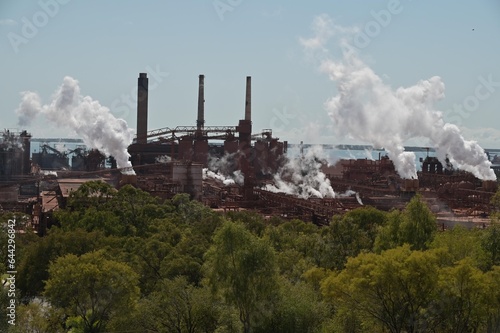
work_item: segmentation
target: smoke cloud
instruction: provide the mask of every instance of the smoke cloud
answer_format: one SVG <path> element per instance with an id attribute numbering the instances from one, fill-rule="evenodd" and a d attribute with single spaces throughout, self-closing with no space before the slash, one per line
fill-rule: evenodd
<path id="1" fill-rule="evenodd" d="M 241 170 L 236 170 L 237 164 L 238 153 L 226 153 L 221 157 L 217 157 L 210 155 L 208 161 L 208 168 L 203 169 L 203 178 L 205 179 L 210 178 L 218 180 L 227 186 L 236 184 L 243 185 L 244 181 L 244 176 Z"/>
<path id="2" fill-rule="evenodd" d="M 404 144 L 407 140 L 415 138 L 426 138 L 436 150 L 438 159 L 444 164 L 447 155 L 456 167 L 470 172 L 482 180 L 495 180 L 496 178 L 484 151 L 476 142 L 465 140 L 457 126 L 444 122 L 441 112 L 435 109 L 434 104 L 444 97 L 445 86 L 440 77 L 434 76 L 426 80 L 422 80 L 410 87 L 400 87 L 394 90 L 358 57 L 357 52 L 349 43 L 349 31 L 357 31 L 336 25 L 329 17 L 323 15 L 315 19 L 313 26 L 315 34 L 312 38 L 300 40 L 308 55 L 316 53 L 320 64 L 319 69 L 328 75 L 332 81 L 336 82 L 338 94 L 327 101 L 325 106 L 337 132 L 341 135 L 348 135 L 357 140 L 370 143 L 376 148 L 385 148 L 399 175 L 408 179 L 417 177 L 415 153 L 404 151 Z M 341 48 L 342 56 L 338 59 L 333 59 L 326 45 L 331 36 L 336 38 Z"/>
<path id="3" fill-rule="evenodd" d="M 208 169 L 215 172 L 226 176 L 232 174 L 237 167 L 237 163 L 238 153 L 226 153 L 221 157 L 217 157 L 209 154 L 208 163 Z"/>
<path id="4" fill-rule="evenodd" d="M 331 185 L 330 181 L 321 170 L 322 164 L 327 164 L 327 157 L 321 146 L 314 146 L 306 151 L 305 153 L 293 158 L 289 159 L 274 177 L 274 185 L 268 184 L 263 189 L 273 192 L 290 194 L 305 199 L 312 197 L 323 198 L 335 198 L 335 193 Z"/>
<path id="5" fill-rule="evenodd" d="M 168 163 L 172 161 L 172 158 L 170 156 L 166 155 L 160 155 L 162 156 L 158 156 L 155 158 L 155 162 L 158 163 Z"/>
<path id="6" fill-rule="evenodd" d="M 133 130 L 129 128 L 124 120 L 115 118 L 111 113 L 109 109 L 90 97 L 81 95 L 78 81 L 71 77 L 67 76 L 63 80 L 63 84 L 56 90 L 50 102 L 42 105 L 40 97 L 36 92 L 22 92 L 22 100 L 16 112 L 19 119 L 19 125 L 26 126 L 39 114 L 58 126 L 73 130 L 84 142 L 89 147 L 100 150 L 107 155 L 112 155 L 116 160 L 118 168 L 130 168 L 124 173 L 133 173 L 127 148 L 132 143 L 133 135 Z"/>
<path id="7" fill-rule="evenodd" d="M 226 186 L 233 185 L 237 184 L 241 186 L 244 182 L 244 177 L 241 171 L 239 170 L 238 170 L 234 172 L 229 176 L 227 176 L 217 171 L 213 171 L 207 168 L 204 168 L 203 171 L 202 176 L 204 180 L 210 178 L 218 181 L 223 183 Z"/>
<path id="8" fill-rule="evenodd" d="M 363 203 L 360 197 L 359 193 L 349 189 L 345 192 L 337 195 L 339 196 L 337 197 L 343 198 L 341 197 L 346 197 L 355 196 L 355 197 L 357 201 L 360 205 L 363 205 Z"/>
<path id="9" fill-rule="evenodd" d="M 12 132 L 8 130 L 4 130 L 4 131 L 0 136 L 0 148 L 5 149 L 18 149 L 22 151 L 24 150 L 21 137 L 16 133 Z"/>
<path id="10" fill-rule="evenodd" d="M 18 109 L 16 112 L 18 115 L 18 124 L 21 126 L 25 126 L 30 124 L 31 120 L 35 118 L 42 109 L 41 101 L 39 95 L 34 92 L 26 91 L 21 93 L 22 99 Z"/>

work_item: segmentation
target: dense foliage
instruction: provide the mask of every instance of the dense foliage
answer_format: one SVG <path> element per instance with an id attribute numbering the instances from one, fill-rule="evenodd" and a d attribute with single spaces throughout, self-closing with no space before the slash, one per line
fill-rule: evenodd
<path id="1" fill-rule="evenodd" d="M 320 227 L 297 220 L 287 221 L 275 217 L 268 219 L 250 211 L 219 214 L 182 194 L 163 202 L 141 191 L 127 185 L 117 191 L 104 183 L 89 182 L 70 196 L 67 209 L 56 212 L 59 227 L 52 227 L 44 238 L 29 233 L 17 235 L 17 280 L 18 296 L 16 326 L 7 325 L 5 320 L 0 321 L 0 331 L 49 333 L 150 332 L 256 332 L 500 332 L 500 226 L 494 222 L 488 228 L 468 230 L 460 228 L 437 233 L 435 218 L 417 194 L 403 211 L 382 212 L 368 206 L 333 218 L 329 226 Z M 4 231 L 0 236 L 2 247 L 0 254 L 5 258 L 6 239 Z M 0 299 L 4 310 L 8 301 L 3 287 Z M 6 272 L 5 259 L 0 266 L 1 274 Z M 9 216 L 3 215 L 0 222 L 4 225 Z"/>

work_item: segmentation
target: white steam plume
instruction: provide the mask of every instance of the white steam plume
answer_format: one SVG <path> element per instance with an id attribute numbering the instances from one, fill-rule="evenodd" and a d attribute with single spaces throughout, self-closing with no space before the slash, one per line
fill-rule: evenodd
<path id="1" fill-rule="evenodd" d="M 365 148 L 364 150 L 365 156 L 368 160 L 374 161 L 373 154 L 372 155 L 373 151 L 373 150 Z"/>
<path id="2" fill-rule="evenodd" d="M 230 175 L 237 167 L 238 153 L 226 153 L 221 157 L 217 157 L 209 154 L 208 163 L 208 169 L 215 172 L 225 175 Z"/>
<path id="3" fill-rule="evenodd" d="M 218 172 L 216 172 L 212 171 L 207 168 L 203 168 L 202 172 L 202 176 L 204 180 L 210 178 L 218 181 L 221 182 L 226 186 L 237 184 L 239 185 L 243 185 L 244 179 L 243 175 L 240 170 L 235 171 L 232 175 L 233 176 L 226 176 Z"/>
<path id="4" fill-rule="evenodd" d="M 339 196 L 337 197 L 343 198 L 341 197 L 346 197 L 355 196 L 355 197 L 357 201 L 360 205 L 363 205 L 363 203 L 360 197 L 359 193 L 349 189 L 345 192 L 337 195 Z"/>
<path id="5" fill-rule="evenodd" d="M 356 50 L 347 43 L 348 32 L 356 29 L 348 29 L 335 25 L 329 17 L 323 15 L 316 18 L 314 24 L 315 36 L 310 39 L 300 39 L 308 54 L 316 52 L 321 64 L 319 69 L 329 75 L 330 79 L 337 83 L 338 94 L 327 101 L 325 105 L 337 131 L 342 135 L 349 135 L 355 139 L 370 143 L 376 148 L 385 148 L 397 171 L 402 178 L 417 178 L 415 153 L 404 151 L 404 144 L 407 140 L 415 138 L 426 138 L 436 150 L 438 159 L 444 164 L 446 156 L 459 168 L 470 172 L 482 180 L 495 180 L 496 178 L 484 151 L 475 141 L 466 141 L 457 126 L 443 122 L 442 113 L 434 108 L 435 102 L 443 98 L 445 87 L 440 77 L 434 76 L 427 80 L 422 80 L 410 87 L 401 87 L 395 90 L 383 82 L 381 78 L 358 57 Z M 342 50 L 342 59 L 334 60 L 326 50 L 327 37 L 337 36 Z"/>
<path id="6" fill-rule="evenodd" d="M 238 153 L 226 153 L 221 158 L 210 155 L 208 161 L 208 168 L 203 170 L 203 175 L 204 179 L 209 178 L 215 179 L 221 181 L 225 186 L 237 184 L 242 186 L 244 182 L 244 176 L 241 170 L 236 170 L 237 164 Z"/>
<path id="7" fill-rule="evenodd" d="M 22 140 L 20 136 L 17 133 L 11 132 L 8 130 L 4 130 L 0 137 L 0 148 L 7 149 L 18 149 L 22 151 L 23 149 L 23 145 L 21 141 Z"/>
<path id="8" fill-rule="evenodd" d="M 26 91 L 21 93 L 22 97 L 22 100 L 16 112 L 18 115 L 18 125 L 23 126 L 29 125 L 32 120 L 38 115 L 42 109 L 41 101 L 39 95 L 34 92 Z"/>
<path id="9" fill-rule="evenodd" d="M 327 198 L 335 198 L 335 193 L 331 185 L 330 181 L 321 170 L 321 165 L 327 163 L 326 155 L 321 146 L 315 146 L 308 149 L 304 155 L 300 155 L 288 160 L 285 164 L 274 177 L 274 185 L 267 184 L 263 189 L 277 193 L 284 193 L 294 195 L 298 197 L 306 199 L 310 197 Z"/>
<path id="10" fill-rule="evenodd" d="M 39 113 L 51 122 L 59 126 L 73 130 L 84 142 L 88 147 L 98 149 L 107 155 L 112 155 L 116 160 L 118 168 L 130 168 L 124 173 L 133 173 L 127 150 L 133 139 L 133 130 L 129 128 L 124 120 L 115 118 L 111 113 L 109 109 L 90 97 L 81 95 L 78 81 L 66 75 L 63 80 L 63 84 L 56 90 L 50 103 L 42 105 L 39 95 L 33 92 L 23 92 L 21 102 L 16 112 L 19 118 L 19 124 L 24 126 L 29 124 Z"/>
<path id="11" fill-rule="evenodd" d="M 158 163 L 168 163 L 172 161 L 172 158 L 170 156 L 166 155 L 160 155 L 162 156 L 158 156 L 155 158 L 155 162 Z"/>
<path id="12" fill-rule="evenodd" d="M 363 205 L 363 203 L 358 192 L 356 192 L 355 195 L 356 199 L 360 205 Z"/>

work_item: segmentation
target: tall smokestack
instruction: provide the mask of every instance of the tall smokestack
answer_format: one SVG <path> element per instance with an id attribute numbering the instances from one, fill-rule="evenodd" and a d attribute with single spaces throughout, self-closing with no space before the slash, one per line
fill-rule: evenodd
<path id="1" fill-rule="evenodd" d="M 147 134 L 148 112 L 148 79 L 146 73 L 140 73 L 138 80 L 138 86 L 137 109 L 137 144 L 147 144 Z"/>
<path id="2" fill-rule="evenodd" d="M 196 123 L 197 125 L 197 130 L 200 131 L 204 126 L 205 121 L 204 118 L 204 75 L 199 75 L 199 84 L 198 105 L 198 114 Z"/>
<path id="3" fill-rule="evenodd" d="M 31 153 L 31 148 L 30 144 L 31 136 L 25 129 L 20 135 L 22 139 L 23 151 L 23 160 L 22 169 L 21 173 L 24 175 L 29 175 L 31 171 L 31 163 L 30 159 Z"/>
<path id="4" fill-rule="evenodd" d="M 246 78 L 246 91 L 245 110 L 245 120 L 250 121 L 251 121 L 251 78 L 252 77 L 248 76 Z"/>

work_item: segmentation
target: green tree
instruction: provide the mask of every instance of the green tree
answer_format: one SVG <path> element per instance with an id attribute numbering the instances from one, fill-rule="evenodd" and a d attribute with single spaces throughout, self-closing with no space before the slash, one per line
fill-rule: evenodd
<path id="1" fill-rule="evenodd" d="M 294 219 L 277 226 L 268 226 L 264 232 L 264 238 L 275 248 L 278 267 L 281 274 L 286 276 L 290 281 L 298 282 L 303 273 L 316 265 L 322 265 L 327 258 L 325 257 L 326 251 L 325 243 L 320 234 L 318 227 L 313 224 Z"/>
<path id="2" fill-rule="evenodd" d="M 374 246 L 374 251 L 378 253 L 382 251 L 398 247 L 398 246 L 402 245 L 399 238 L 399 233 L 400 227 L 403 222 L 404 216 L 402 212 L 398 210 L 391 210 L 387 215 L 387 221 L 384 226 L 380 227 L 379 231 L 375 239 Z"/>
<path id="3" fill-rule="evenodd" d="M 429 243 L 433 238 L 437 230 L 436 217 L 430 210 L 418 193 L 408 204 L 405 208 L 404 213 L 404 218 L 403 223 L 400 228 L 400 242 L 403 244 L 408 242 L 413 250 L 421 250 L 426 249 Z"/>
<path id="4" fill-rule="evenodd" d="M 84 184 L 74 192 L 72 192 L 68 200 L 67 209 L 56 211 L 55 216 L 65 230 L 73 230 L 80 228 L 90 231 L 96 230 L 100 230 L 104 231 L 106 235 L 113 235 L 122 236 L 133 235 L 144 236 L 149 230 L 151 222 L 155 219 L 164 217 L 166 213 L 172 210 L 172 206 L 159 204 L 158 199 L 145 192 L 130 185 L 126 185 L 116 192 L 108 183 L 90 181 Z"/>
<path id="5" fill-rule="evenodd" d="M 491 311 L 490 304 L 491 291 L 488 277 L 480 270 L 475 265 L 471 259 L 467 258 L 450 267 L 446 267 L 440 270 L 439 279 L 439 293 L 436 299 L 438 309 L 440 310 L 442 319 L 440 326 L 441 332 L 455 332 L 459 333 L 474 332 L 479 332 L 485 329 L 489 312 Z"/>
<path id="6" fill-rule="evenodd" d="M 171 204 L 174 208 L 174 214 L 172 215 L 175 219 L 174 223 L 178 225 L 185 224 L 195 226 L 201 230 L 206 231 L 205 234 L 211 235 L 214 231 L 221 223 L 220 215 L 215 213 L 209 208 L 197 201 L 190 199 L 188 194 L 177 194 L 171 199 Z"/>
<path id="7" fill-rule="evenodd" d="M 371 253 L 363 253 L 354 258 L 349 258 L 344 270 L 340 272 L 334 272 L 322 282 L 322 294 L 335 305 L 338 312 L 342 313 L 353 312 L 354 321 L 350 325 L 355 328 L 357 320 L 361 320 L 363 327 L 370 327 L 370 331 L 376 331 L 375 327 L 379 327 L 381 331 L 386 330 L 392 333 L 409 332 L 418 332 L 424 329 L 431 330 L 434 322 L 427 317 L 427 310 L 434 299 L 437 285 L 439 268 L 437 254 L 433 252 L 411 251 L 409 245 L 386 251 L 379 255 Z"/>
<path id="8" fill-rule="evenodd" d="M 117 191 L 110 184 L 100 181 L 90 181 L 83 184 L 75 191 L 70 193 L 68 200 L 67 205 L 71 210 L 83 211 L 90 207 L 95 207 L 98 209 L 107 209 L 106 205 L 113 197 Z"/>
<path id="9" fill-rule="evenodd" d="M 14 250 L 13 246 L 15 246 L 15 253 L 16 268 L 24 255 L 24 251 L 27 246 L 38 241 L 40 237 L 36 235 L 30 227 L 28 222 L 31 220 L 31 216 L 18 212 L 12 212 L 6 211 L 0 213 L 0 277 L 3 277 L 7 270 L 7 264 L 9 257 L 9 253 L 11 258 Z M 12 226 L 16 230 L 22 230 L 22 232 L 16 232 L 15 235 L 9 233 L 9 228 L 12 233 Z M 14 237 L 15 244 L 9 243 L 10 237 Z"/>
<path id="10" fill-rule="evenodd" d="M 244 327 L 244 333 L 250 332 L 255 325 L 269 315 L 278 289 L 276 267 L 273 250 L 265 241 L 258 238 L 239 224 L 227 221 L 215 234 L 212 245 L 206 254 L 206 265 L 209 282 L 214 291 L 220 290 L 226 301 L 238 308 L 240 319 Z"/>
<path id="11" fill-rule="evenodd" d="M 486 229 L 482 231 L 481 235 L 482 235 L 481 245 L 489 259 L 490 264 L 493 265 L 500 266 L 500 223 L 497 217 L 492 217 L 491 224 Z"/>
<path id="12" fill-rule="evenodd" d="M 378 252 L 406 244 L 410 245 L 412 250 L 425 250 L 434 237 L 437 229 L 436 218 L 423 201 L 421 196 L 417 193 L 410 201 L 405 208 L 403 212 L 394 211 L 389 214 L 387 224 L 380 230 L 375 243 L 375 250 Z"/>
<path id="13" fill-rule="evenodd" d="M 327 266 L 324 268 L 342 269 L 348 257 L 354 257 L 363 251 L 371 251 L 373 248 L 378 229 L 386 223 L 387 219 L 387 214 L 372 207 L 362 207 L 349 212 L 343 216 L 335 216 L 332 220 L 327 228 L 323 229 L 323 236 L 325 240 L 328 255 Z"/>
<path id="14" fill-rule="evenodd" d="M 213 298 L 210 289 L 205 287 L 195 287 L 189 284 L 185 277 L 178 277 L 173 280 L 164 279 L 159 284 L 157 289 L 147 297 L 141 300 L 139 306 L 140 310 L 140 319 L 142 327 L 153 332 L 176 332 L 181 333 L 214 332 L 217 327 L 219 314 L 219 309 L 217 303 Z"/>
<path id="15" fill-rule="evenodd" d="M 345 219 L 359 226 L 361 230 L 364 230 L 372 243 L 374 242 L 379 226 L 385 225 L 387 217 L 387 213 L 379 210 L 373 207 L 368 206 L 362 207 L 347 212 L 344 216 Z"/>
<path id="16" fill-rule="evenodd" d="M 490 286 L 488 290 L 490 298 L 491 303 L 489 304 L 487 314 L 488 314 L 487 323 L 487 333 L 500 333 L 500 290 L 498 287 L 500 284 L 500 266 L 494 266 L 491 270 L 486 273 L 487 278 L 488 276 Z"/>
<path id="17" fill-rule="evenodd" d="M 237 221 L 243 223 L 247 229 L 256 235 L 260 237 L 262 236 L 266 227 L 266 224 L 263 218 L 260 214 L 256 212 L 246 211 L 231 211 L 227 213 L 227 218 L 233 221 Z"/>
<path id="18" fill-rule="evenodd" d="M 79 211 L 61 210 L 56 212 L 55 216 L 61 225 L 62 229 L 66 231 L 72 231 L 80 229 L 90 232 L 95 231 L 101 231 L 105 233 L 105 235 L 123 235 L 126 231 L 125 227 L 119 218 L 112 212 L 108 210 L 102 210 L 104 208 L 90 207 L 83 211 Z"/>
<path id="19" fill-rule="evenodd" d="M 298 333 L 308 333 L 317 332 L 330 313 L 330 309 L 328 305 L 320 299 L 321 295 L 315 291 L 312 285 L 301 282 L 294 284 L 284 278 L 280 278 L 280 294 L 273 315 L 265 319 L 255 330 L 255 332 Z"/>
<path id="20" fill-rule="evenodd" d="M 343 306 L 337 307 L 333 317 L 329 321 L 325 322 L 322 328 L 321 332 L 328 333 L 333 332 L 352 333 L 373 332 L 377 332 L 378 325 L 370 325 L 366 323 L 370 321 L 363 322 L 360 317 L 360 313 L 347 308 Z M 363 327 L 371 327 L 368 329 L 363 329 Z M 386 332 L 383 329 L 382 332 Z"/>
<path id="21" fill-rule="evenodd" d="M 135 306 L 139 293 L 137 274 L 128 266 L 122 263 L 107 259 L 102 251 L 85 253 L 80 256 L 69 254 L 59 258 L 52 263 L 49 268 L 49 278 L 46 283 L 44 294 L 53 306 L 64 309 L 68 315 L 78 317 L 83 321 L 84 333 L 96 333 L 103 332 L 108 321 L 118 316 L 126 316 Z"/>
<path id="22" fill-rule="evenodd" d="M 5 285 L 4 286 L 6 276 L 3 274 L 1 275 L 2 281 L 2 287 L 0 290 L 0 304 L 1 308 L 0 312 L 0 316 L 2 316 L 2 320 L 0 322 L 0 331 L 4 332 L 8 332 L 7 331 L 10 325 L 8 322 L 11 318 L 8 317 L 9 311 L 7 307 L 10 305 L 10 297 L 8 297 L 8 290 Z"/>
<path id="23" fill-rule="evenodd" d="M 64 313 L 59 309 L 53 308 L 48 304 L 37 300 L 27 303 L 29 304 L 18 304 L 16 311 L 16 325 L 12 327 L 9 332 L 14 333 L 25 333 L 29 332 L 38 333 L 59 333 L 66 332 L 63 327 L 64 321 Z"/>
<path id="24" fill-rule="evenodd" d="M 210 245 L 208 241 L 193 230 L 193 228 L 185 228 L 183 231 L 182 236 L 178 243 L 164 259 L 161 264 L 161 272 L 163 277 L 169 278 L 173 278 L 181 275 L 187 277 L 189 282 L 199 286 L 203 277 L 202 266 L 204 262 L 204 255 Z"/>
<path id="25" fill-rule="evenodd" d="M 133 235 L 144 236 L 149 229 L 151 222 L 155 219 L 164 217 L 169 208 L 159 203 L 158 199 L 146 192 L 129 185 L 125 185 L 113 196 L 108 205 L 110 210 L 117 217 L 119 221 L 124 227 L 124 235 Z"/>
<path id="26" fill-rule="evenodd" d="M 50 262 L 57 259 L 57 257 L 72 253 L 78 255 L 83 254 L 90 251 L 97 250 L 103 247 L 105 243 L 105 239 L 102 233 L 98 232 L 86 232 L 82 230 L 77 230 L 66 232 L 58 228 L 54 228 L 50 230 L 48 235 L 28 245 L 23 251 L 23 256 L 18 262 L 17 277 L 16 282 L 21 291 L 22 298 L 32 298 L 36 296 L 40 296 L 44 288 L 44 282 L 49 278 L 48 268 Z"/>
<path id="27" fill-rule="evenodd" d="M 459 261 L 467 258 L 471 259 L 475 266 L 483 270 L 487 270 L 491 265 L 491 261 L 488 254 L 482 245 L 482 241 L 484 238 L 484 230 L 474 229 L 470 230 L 460 226 L 455 226 L 455 227 L 445 232 L 438 233 L 430 245 L 431 248 L 442 248 L 446 250 L 443 253 L 441 260 L 443 265 L 452 266 Z"/>
<path id="28" fill-rule="evenodd" d="M 313 251 L 311 239 L 311 236 L 318 233 L 318 227 L 311 223 L 307 223 L 297 219 L 293 219 L 293 220 L 285 222 L 277 226 L 267 227 L 265 234 L 266 237 L 269 241 L 276 251 L 282 251 L 286 249 L 293 249 L 301 253 L 302 256 L 306 257 L 311 256 Z"/>
<path id="29" fill-rule="evenodd" d="M 123 247 L 124 251 L 122 260 L 128 263 L 140 276 L 141 294 L 146 295 L 156 288 L 155 287 L 158 281 L 165 277 L 162 271 L 162 264 L 167 256 L 169 255 L 182 239 L 182 230 L 172 223 L 167 218 L 153 222 L 156 224 L 155 233 L 148 237 L 124 237 L 124 242 Z"/>

